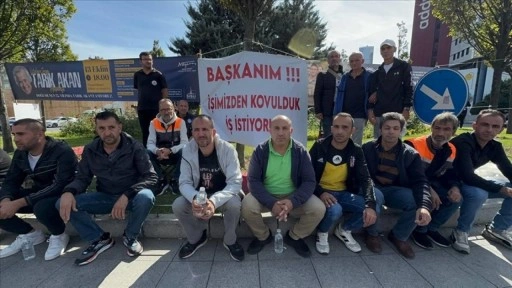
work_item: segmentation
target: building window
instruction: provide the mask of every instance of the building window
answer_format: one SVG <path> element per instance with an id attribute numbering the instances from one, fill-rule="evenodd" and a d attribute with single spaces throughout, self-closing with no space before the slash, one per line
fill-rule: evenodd
<path id="1" fill-rule="evenodd" d="M 465 50 L 462 50 L 461 53 L 461 57 L 465 56 L 464 55 Z"/>
<path id="2" fill-rule="evenodd" d="M 460 57 L 460 50 L 457 54 L 457 59 L 461 58 Z"/>
<path id="3" fill-rule="evenodd" d="M 453 62 L 456 58 L 456 54 L 453 54 L 453 58 L 452 56 L 453 60 Z"/>
<path id="4" fill-rule="evenodd" d="M 454 44 L 456 47 L 458 39 L 455 39 L 455 44 Z"/>
<path id="5" fill-rule="evenodd" d="M 470 48 L 468 48 L 470 47 L 466 48 L 466 55 L 470 54 L 469 53 Z"/>

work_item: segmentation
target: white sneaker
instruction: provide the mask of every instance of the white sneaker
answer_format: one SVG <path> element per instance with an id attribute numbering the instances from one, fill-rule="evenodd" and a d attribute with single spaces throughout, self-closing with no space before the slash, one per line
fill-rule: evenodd
<path id="1" fill-rule="evenodd" d="M 36 231 L 25 234 L 22 234 L 18 235 L 14 242 L 13 242 L 7 247 L 1 250 L 0 251 L 0 258 L 4 258 L 15 254 L 21 251 L 22 243 L 25 238 L 29 240 L 33 245 L 37 245 L 43 243 L 46 239 L 45 235 L 44 234 L 41 230 L 34 230 Z"/>
<path id="2" fill-rule="evenodd" d="M 47 250 L 45 254 L 45 260 L 52 260 L 58 257 L 63 254 L 69 242 L 69 236 L 65 233 L 60 234 L 62 235 L 51 235 L 49 239 L 49 245 Z"/>
<path id="3" fill-rule="evenodd" d="M 349 250 L 356 253 L 361 251 L 361 247 L 358 242 L 354 239 L 351 233 L 351 231 L 346 231 L 341 228 L 341 224 L 339 224 L 336 228 L 334 232 L 335 236 L 339 238 L 345 245 Z"/>
<path id="4" fill-rule="evenodd" d="M 512 249 L 512 229 L 504 230 L 498 230 L 489 226 L 490 225 L 486 225 L 486 226 L 482 233 L 482 236 L 491 241 L 494 241 L 499 243 L 510 249 Z"/>
<path id="5" fill-rule="evenodd" d="M 468 238 L 468 234 L 467 232 L 463 232 L 456 229 L 454 229 L 450 237 L 452 241 L 453 241 L 452 246 L 455 250 L 464 254 L 469 254 L 470 252 L 470 248 Z"/>
<path id="6" fill-rule="evenodd" d="M 325 255 L 329 254 L 330 250 L 328 240 L 328 235 L 327 231 L 326 233 L 319 232 L 317 233 L 316 248 L 317 252 L 321 254 Z"/>

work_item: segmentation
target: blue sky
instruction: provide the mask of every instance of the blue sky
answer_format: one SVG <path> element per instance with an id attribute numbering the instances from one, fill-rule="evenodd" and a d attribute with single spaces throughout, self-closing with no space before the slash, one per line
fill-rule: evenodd
<path id="1" fill-rule="evenodd" d="M 167 56 L 174 56 L 167 46 L 171 38 L 184 36 L 186 31 L 184 21 L 189 19 L 185 6 L 188 1 L 174 0 L 148 1 L 113 1 L 75 0 L 77 12 L 67 24 L 69 40 L 73 52 L 78 55 L 80 60 L 95 56 L 99 56 L 107 59 L 130 58 L 136 58 L 141 51 L 150 50 L 152 46 L 153 40 L 159 40 L 162 48 Z M 378 47 L 384 39 L 389 38 L 397 40 L 398 31 L 395 23 L 405 21 L 409 30 L 408 37 L 411 37 L 414 6 L 414 1 L 392 1 L 384 0 L 374 1 L 366 0 L 352 1 L 318 0 L 315 4 L 323 20 L 327 22 L 328 34 L 326 43 L 334 43 L 338 50 L 344 49 L 349 53 L 357 51 L 359 47 L 368 45 Z M 375 49 L 374 63 L 380 63 L 381 59 L 377 49 Z"/>

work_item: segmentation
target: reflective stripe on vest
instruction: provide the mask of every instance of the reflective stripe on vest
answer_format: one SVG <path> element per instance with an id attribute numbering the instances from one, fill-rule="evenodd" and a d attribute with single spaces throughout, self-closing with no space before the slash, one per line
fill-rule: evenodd
<path id="1" fill-rule="evenodd" d="M 181 126 L 183 121 L 181 118 L 177 117 L 174 123 L 168 125 L 166 129 L 163 123 L 157 118 L 152 121 L 156 134 L 156 146 L 159 148 L 170 148 L 177 145 L 181 142 Z"/>

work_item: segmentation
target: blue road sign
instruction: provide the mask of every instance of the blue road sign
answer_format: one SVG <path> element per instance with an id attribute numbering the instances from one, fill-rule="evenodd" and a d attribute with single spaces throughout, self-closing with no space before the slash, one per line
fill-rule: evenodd
<path id="1" fill-rule="evenodd" d="M 431 71 L 426 74 L 420 79 L 415 88 L 414 95 L 414 110 L 418 118 L 426 124 L 430 124 L 435 116 L 443 112 L 452 112 L 456 115 L 460 114 L 468 100 L 468 86 L 464 77 L 457 71 L 446 68 L 439 68 Z"/>

